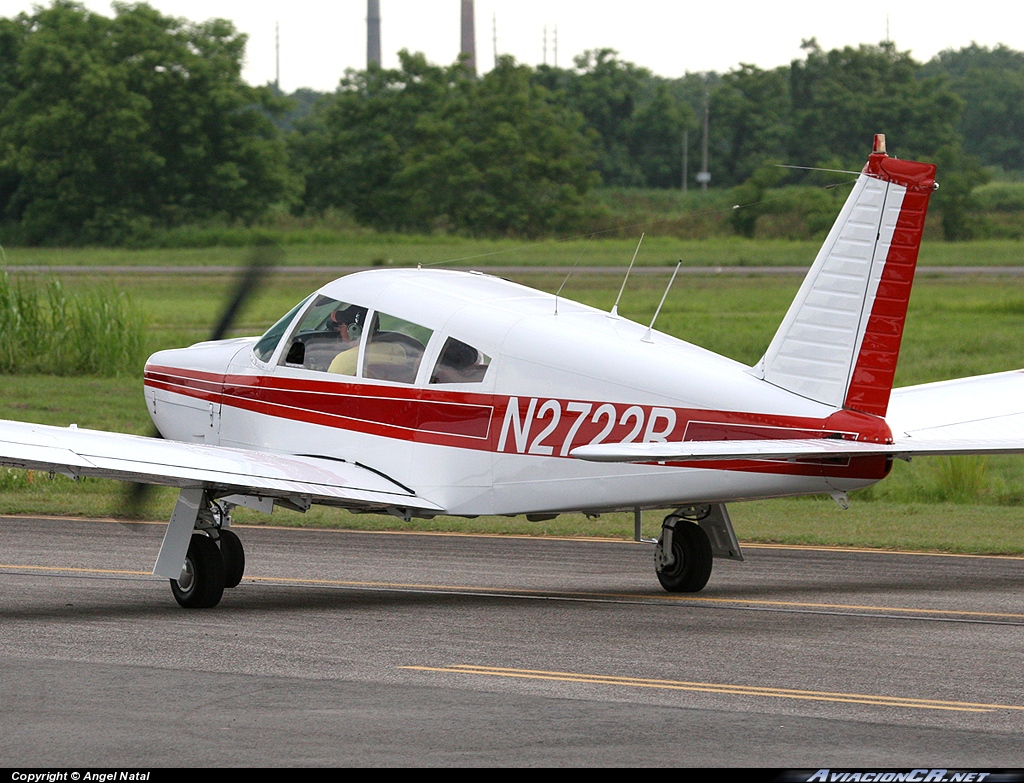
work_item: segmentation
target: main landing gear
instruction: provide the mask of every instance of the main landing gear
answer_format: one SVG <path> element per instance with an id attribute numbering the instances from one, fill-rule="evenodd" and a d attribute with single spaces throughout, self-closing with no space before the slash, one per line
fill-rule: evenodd
<path id="1" fill-rule="evenodd" d="M 179 605 L 185 608 L 210 608 L 216 606 L 221 599 L 224 589 L 237 587 L 244 573 L 245 561 L 244 549 L 238 536 L 224 525 L 230 523 L 230 514 L 222 504 L 214 502 L 205 514 L 201 513 L 196 529 L 190 540 L 183 569 L 178 579 L 169 579 L 172 593 Z"/>
<path id="2" fill-rule="evenodd" d="M 661 537 L 657 541 L 655 557 L 656 574 L 663 588 L 670 592 L 696 593 L 704 588 L 710 577 L 715 557 L 738 560 L 743 558 L 724 504 L 687 506 L 679 509 L 664 518 Z"/>
<path id="3" fill-rule="evenodd" d="M 237 535 L 229 529 L 231 505 L 212 499 L 206 491 L 201 489 L 183 489 L 173 512 L 153 573 L 169 578 L 172 594 L 179 605 L 185 608 L 208 608 L 216 606 L 221 599 L 224 589 L 236 587 L 241 581 L 245 567 L 244 549 Z"/>

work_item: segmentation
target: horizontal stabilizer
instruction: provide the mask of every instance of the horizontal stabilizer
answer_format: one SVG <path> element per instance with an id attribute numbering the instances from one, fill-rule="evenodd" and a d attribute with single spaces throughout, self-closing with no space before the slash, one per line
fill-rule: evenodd
<path id="1" fill-rule="evenodd" d="M 981 438 L 986 439 L 1024 438 L 1024 371 L 1019 370 L 894 389 L 886 419 L 894 436 L 933 439 Z"/>
<path id="2" fill-rule="evenodd" d="M 114 433 L 4 421 L 0 421 L 0 466 L 56 472 L 73 477 L 86 476 L 184 488 L 201 487 L 219 493 L 287 499 L 299 497 L 310 502 L 362 510 L 382 510 L 394 507 L 435 512 L 444 510 L 380 474 L 356 464 L 314 457 L 284 455 L 198 444 L 192 444 Z"/>
<path id="3" fill-rule="evenodd" d="M 735 440 L 714 440 L 593 445 L 578 447 L 571 452 L 572 457 L 597 462 L 690 462 L 724 460 L 757 460 L 788 461 L 842 459 L 883 455 L 901 458 L 979 454 L 1024 454 L 1024 369 L 901 388 L 893 390 L 886 421 L 892 433 L 893 443 L 876 443 L 835 438 Z"/>
<path id="4" fill-rule="evenodd" d="M 570 456 L 593 462 L 630 463 L 719 461 L 724 460 L 755 460 L 788 461 L 840 459 L 883 455 L 907 459 L 916 456 L 942 456 L 972 454 L 1003 454 L 1024 453 L 1024 436 L 995 439 L 974 439 L 904 438 L 890 445 L 829 438 L 778 440 L 737 440 L 668 442 L 588 445 L 574 449 Z"/>

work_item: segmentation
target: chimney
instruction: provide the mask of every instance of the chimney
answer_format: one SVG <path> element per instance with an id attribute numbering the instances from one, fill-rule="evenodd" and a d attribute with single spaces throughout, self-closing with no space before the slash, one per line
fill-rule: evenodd
<path id="1" fill-rule="evenodd" d="M 474 21 L 474 0 L 462 0 L 461 7 L 461 54 L 469 56 L 465 64 L 470 73 L 476 74 L 475 26 Z"/>
<path id="2" fill-rule="evenodd" d="M 381 65 L 381 28 L 380 5 L 379 0 L 368 0 L 367 25 L 367 68 Z"/>

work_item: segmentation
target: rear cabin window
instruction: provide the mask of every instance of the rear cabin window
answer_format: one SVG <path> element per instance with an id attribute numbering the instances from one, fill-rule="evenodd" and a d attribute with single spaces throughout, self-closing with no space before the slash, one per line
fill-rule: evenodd
<path id="1" fill-rule="evenodd" d="M 357 372 L 360 340 L 367 313 L 367 308 L 319 295 L 304 315 L 292 337 L 283 358 L 283 363 L 288 366 L 338 374 L 354 376 Z"/>
<path id="2" fill-rule="evenodd" d="M 431 374 L 430 384 L 465 383 L 476 383 L 482 381 L 489 365 L 490 358 L 477 349 L 450 336 L 446 341 Z"/>
<path id="3" fill-rule="evenodd" d="M 432 334 L 432 330 L 408 321 L 378 311 L 373 317 L 371 329 L 367 340 L 363 365 L 363 377 L 368 379 L 383 380 L 410 384 L 415 382 L 425 348 Z"/>

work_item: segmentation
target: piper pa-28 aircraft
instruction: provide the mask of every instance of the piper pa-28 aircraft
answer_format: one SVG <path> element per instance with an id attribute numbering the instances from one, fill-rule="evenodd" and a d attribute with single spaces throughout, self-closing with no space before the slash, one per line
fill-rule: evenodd
<path id="1" fill-rule="evenodd" d="M 534 520 L 568 512 L 635 511 L 669 508 L 655 552 L 657 578 L 668 591 L 699 592 L 710 578 L 713 557 L 743 560 L 725 504 L 750 499 L 826 493 L 845 503 L 846 493 L 883 479 L 897 456 L 1024 452 L 1024 373 L 1019 371 L 892 390 L 892 385 L 929 197 L 935 186 L 935 166 L 888 157 L 880 138 L 763 359 L 751 368 L 620 317 L 487 275 L 460 271 L 414 269 L 362 271 L 331 282 L 304 300 L 259 338 L 221 340 L 153 354 L 145 368 L 145 403 L 164 440 L 12 422 L 0 422 L 0 465 L 181 487 L 153 572 L 170 580 L 175 599 L 184 607 L 212 607 L 243 577 L 243 547 L 229 527 L 232 507 L 305 509 L 313 503 L 411 517 L 525 514 Z"/>

